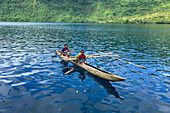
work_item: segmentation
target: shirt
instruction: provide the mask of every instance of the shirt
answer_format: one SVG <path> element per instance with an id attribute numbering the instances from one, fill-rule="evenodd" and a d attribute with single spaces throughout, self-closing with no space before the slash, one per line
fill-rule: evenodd
<path id="1" fill-rule="evenodd" d="M 87 57 L 84 55 L 79 55 L 79 59 L 85 59 Z"/>
<path id="2" fill-rule="evenodd" d="M 62 53 L 66 53 L 70 50 L 68 48 L 64 48 L 60 51 L 64 52 Z"/>

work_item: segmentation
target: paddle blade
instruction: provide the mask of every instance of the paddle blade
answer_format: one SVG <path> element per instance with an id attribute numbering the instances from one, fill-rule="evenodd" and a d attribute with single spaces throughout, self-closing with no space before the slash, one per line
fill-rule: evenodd
<path id="1" fill-rule="evenodd" d="M 63 74 L 66 75 L 70 73 L 75 69 L 73 68 L 71 69 L 65 73 Z"/>
<path id="2" fill-rule="evenodd" d="M 140 66 L 141 68 L 146 69 L 146 67 L 142 66 Z"/>
<path id="3" fill-rule="evenodd" d="M 51 56 L 52 58 L 57 57 L 57 55 L 53 56 Z"/>

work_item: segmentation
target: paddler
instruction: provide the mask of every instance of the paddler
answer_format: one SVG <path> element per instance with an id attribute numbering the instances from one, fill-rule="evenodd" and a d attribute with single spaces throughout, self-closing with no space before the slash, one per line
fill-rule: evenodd
<path id="1" fill-rule="evenodd" d="M 68 49 L 68 45 L 66 44 L 64 44 L 64 48 L 61 49 L 61 53 L 65 56 L 68 56 L 68 58 L 70 54 L 69 53 L 69 52 L 73 52 L 75 51 L 71 51 Z"/>
<path id="2" fill-rule="evenodd" d="M 84 50 L 81 50 L 81 54 L 78 54 L 77 58 L 78 56 L 78 62 L 82 63 L 83 62 L 86 60 L 86 55 L 84 55 Z"/>

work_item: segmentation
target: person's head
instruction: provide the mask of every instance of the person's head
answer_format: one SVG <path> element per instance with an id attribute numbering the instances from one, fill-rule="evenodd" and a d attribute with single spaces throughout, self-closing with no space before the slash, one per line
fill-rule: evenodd
<path id="1" fill-rule="evenodd" d="M 67 44 L 64 44 L 64 47 L 67 48 L 68 48 Z"/>
<path id="2" fill-rule="evenodd" d="M 84 55 L 84 50 L 81 50 L 81 54 Z"/>

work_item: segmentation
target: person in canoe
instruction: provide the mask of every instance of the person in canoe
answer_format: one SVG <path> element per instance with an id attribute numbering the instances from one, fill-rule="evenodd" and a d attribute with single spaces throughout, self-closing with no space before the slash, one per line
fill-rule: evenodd
<path id="1" fill-rule="evenodd" d="M 86 58 L 87 58 L 85 54 L 84 56 L 84 50 L 82 50 L 80 51 L 82 52 L 75 56 L 79 59 L 78 60 L 79 63 L 85 62 Z M 83 81 L 85 78 L 85 73 L 80 71 L 80 73 L 79 78 Z"/>
<path id="2" fill-rule="evenodd" d="M 61 49 L 61 53 L 65 56 L 68 56 L 69 57 L 70 53 L 69 55 L 69 51 L 71 53 L 75 51 L 71 51 L 68 49 L 68 45 L 66 44 L 64 44 L 64 48 Z"/>
<path id="3" fill-rule="evenodd" d="M 78 62 L 82 63 L 83 62 L 86 60 L 86 55 L 84 55 L 84 50 L 82 50 L 80 51 L 82 52 L 75 56 L 78 58 Z"/>
<path id="4" fill-rule="evenodd" d="M 77 63 L 75 67 L 64 73 L 64 75 L 66 75 L 72 72 L 73 70 L 74 72 L 74 70 L 78 65 L 79 64 L 83 62 L 85 62 L 86 58 L 86 56 L 84 54 L 84 50 L 82 50 L 80 51 L 82 52 L 77 55 L 76 56 L 77 60 L 76 61 Z"/>

